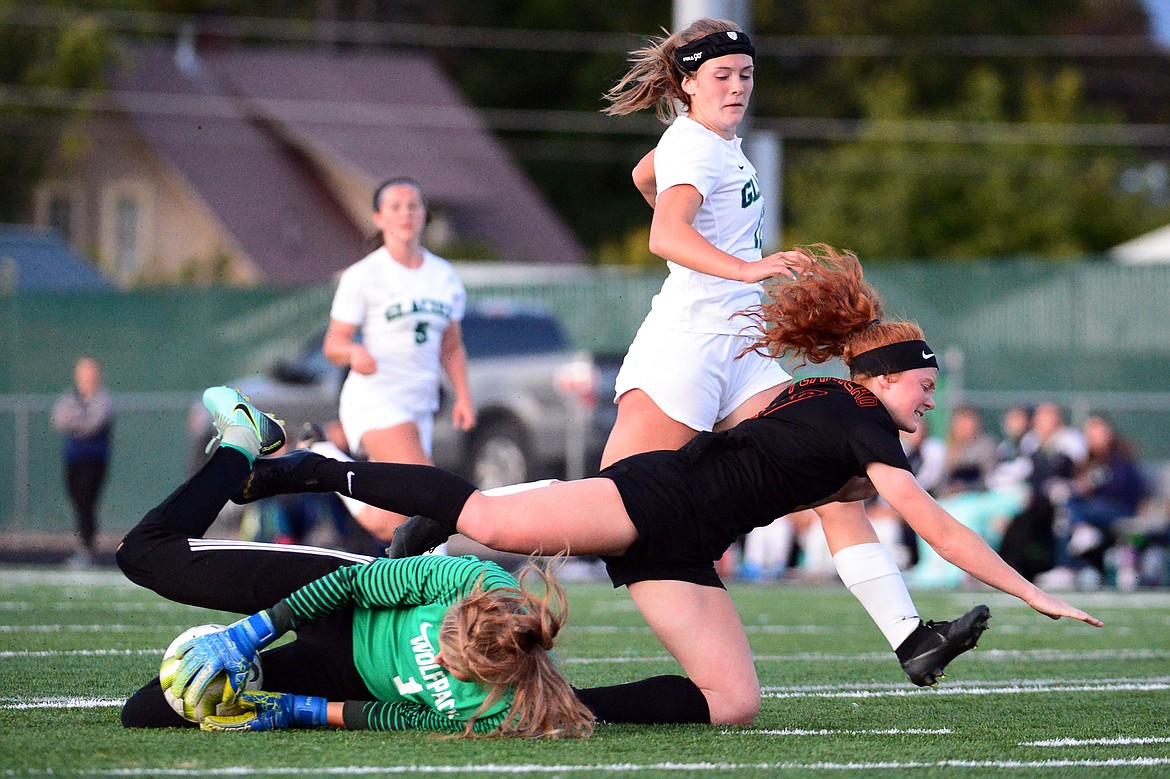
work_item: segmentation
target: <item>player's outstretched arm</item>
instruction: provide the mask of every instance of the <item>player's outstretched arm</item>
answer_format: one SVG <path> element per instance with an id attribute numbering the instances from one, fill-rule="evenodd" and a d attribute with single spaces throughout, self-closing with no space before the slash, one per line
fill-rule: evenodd
<path id="1" fill-rule="evenodd" d="M 921 537 L 945 559 L 984 583 L 1017 597 L 1039 612 L 1054 619 L 1070 617 L 1100 628 L 1104 624 L 1096 618 L 1045 592 L 1028 581 L 996 554 L 978 534 L 960 523 L 922 489 L 910 472 L 877 462 L 867 466 L 867 473 L 878 492 L 910 525 Z"/>

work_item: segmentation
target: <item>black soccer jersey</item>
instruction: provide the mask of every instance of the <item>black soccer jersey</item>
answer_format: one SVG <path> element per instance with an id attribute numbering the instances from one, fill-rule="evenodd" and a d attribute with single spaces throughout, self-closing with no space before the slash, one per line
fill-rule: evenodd
<path id="1" fill-rule="evenodd" d="M 866 466 L 874 461 L 910 471 L 895 422 L 875 395 L 859 384 L 835 378 L 804 379 L 789 386 L 759 415 L 727 431 L 700 434 L 676 452 L 652 452 L 630 458 L 601 473 L 613 479 L 640 534 L 653 535 L 656 529 L 698 534 L 706 556 L 716 559 L 738 536 L 801 507 L 821 502 L 841 489 L 852 476 L 866 476 Z"/>

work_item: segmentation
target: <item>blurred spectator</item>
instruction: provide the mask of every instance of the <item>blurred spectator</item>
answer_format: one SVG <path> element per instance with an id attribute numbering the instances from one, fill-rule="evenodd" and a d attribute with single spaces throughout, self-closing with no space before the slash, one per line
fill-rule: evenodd
<path id="1" fill-rule="evenodd" d="M 900 438 L 913 472 L 919 484 L 928 492 L 934 495 L 943 480 L 946 472 L 947 446 L 942 440 L 931 434 L 931 427 L 926 417 L 923 417 L 916 431 L 912 433 L 900 432 Z"/>
<path id="2" fill-rule="evenodd" d="M 1003 413 L 1000 420 L 1001 437 L 996 450 L 998 463 L 990 479 L 990 484 L 996 488 L 1023 484 L 1027 479 L 1031 470 L 1031 462 L 1024 449 L 1031 427 L 1032 409 L 1018 405 L 1007 408 Z"/>
<path id="3" fill-rule="evenodd" d="M 1071 484 L 1078 462 L 1084 459 L 1084 445 L 1076 431 L 1070 431 L 1065 424 L 1063 411 L 1057 403 L 1045 402 L 1037 407 L 1033 416 L 1032 429 L 1023 439 L 1022 450 L 1028 458 L 1031 468 L 1027 478 L 1028 498 L 1026 507 L 1011 520 L 1006 529 L 999 550 L 1002 557 L 1026 578 L 1033 580 L 1041 573 L 1054 567 L 1056 560 L 1054 528 L 1058 508 L 1062 509 L 1070 494 Z"/>
<path id="4" fill-rule="evenodd" d="M 1033 413 L 1031 429 L 1023 437 L 1020 447 L 1024 455 L 1031 456 L 1038 447 L 1043 446 L 1061 452 L 1075 463 L 1081 463 L 1087 456 L 1087 448 L 1083 434 L 1074 427 L 1067 425 L 1062 407 L 1056 402 L 1045 402 L 1038 405 Z"/>
<path id="5" fill-rule="evenodd" d="M 965 526 L 975 531 L 992 546 L 998 545 L 1005 521 L 1020 511 L 1024 505 L 1023 490 L 1018 486 L 996 486 L 993 477 L 998 464 L 997 446 L 992 437 L 984 430 L 980 416 L 974 408 L 962 406 L 952 412 L 946 444 L 937 443 L 943 448 L 937 474 L 933 478 L 933 491 L 941 505 Z M 964 576 L 961 570 L 948 563 L 934 550 L 920 539 L 906 526 L 906 542 L 913 568 L 909 579 L 918 586 L 939 587 L 954 587 L 962 584 Z M 925 457 L 921 469 L 928 478 L 932 478 Z"/>
<path id="6" fill-rule="evenodd" d="M 1013 406 L 1006 409 L 1001 416 L 1000 425 L 1002 437 L 997 447 L 997 456 L 1000 462 L 1006 462 L 1014 460 L 1024 455 L 1022 450 L 1023 442 L 1031 428 L 1032 410 L 1024 406 Z"/>
<path id="7" fill-rule="evenodd" d="M 93 357 L 83 356 L 76 363 L 74 369 L 74 388 L 63 393 L 58 399 L 52 411 L 51 422 L 54 429 L 64 437 L 62 452 L 66 486 L 75 515 L 78 549 L 68 562 L 72 566 L 85 568 L 95 561 L 98 524 L 96 508 L 106 478 L 114 416 L 112 398 L 103 385 L 100 364 Z"/>
<path id="8" fill-rule="evenodd" d="M 951 495 L 964 492 L 981 491 L 986 488 L 990 477 L 998 463 L 996 444 L 984 430 L 978 412 L 972 407 L 959 406 L 952 413 L 946 443 L 946 453 L 941 481 L 935 489 L 939 495 Z"/>
<path id="9" fill-rule="evenodd" d="M 1057 524 L 1057 568 L 1045 575 L 1046 579 L 1064 583 L 1074 581 L 1091 586 L 1100 581 L 1105 572 L 1104 553 L 1115 541 L 1114 525 L 1119 519 L 1135 516 L 1147 492 L 1146 485 L 1129 444 L 1120 435 L 1113 424 L 1101 415 L 1094 415 L 1087 418 L 1082 428 L 1088 452 L 1087 458 L 1079 467 L 1071 484 L 1071 495 L 1067 502 L 1067 522 Z"/>

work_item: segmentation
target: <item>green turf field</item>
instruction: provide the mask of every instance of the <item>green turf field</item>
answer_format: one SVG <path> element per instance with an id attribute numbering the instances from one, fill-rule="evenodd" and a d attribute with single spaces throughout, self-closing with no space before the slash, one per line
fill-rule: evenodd
<path id="1" fill-rule="evenodd" d="M 191 625 L 228 619 L 227 615 L 171 604 L 109 572 L 77 572 L 0 568 L 0 776 L 178 776 L 473 775 L 692 777 L 784 776 L 988 776 L 1103 777 L 1170 776 L 1170 592 L 1072 594 L 1069 599 L 1107 622 L 1100 631 L 1079 623 L 1049 621 L 1008 597 L 981 590 L 914 594 L 925 617 L 950 618 L 981 601 L 990 604 L 994 619 L 978 650 L 953 662 L 949 678 L 933 691 L 910 687 L 880 634 L 842 586 L 733 586 L 755 652 L 765 700 L 753 727 L 599 727 L 593 740 L 569 742 L 464 741 L 424 734 L 326 731 L 242 734 L 123 730 L 117 721 L 120 702 L 156 671 L 162 650 L 175 635 Z M 568 584 L 572 614 L 559 651 L 569 677 L 577 685 L 612 683 L 678 670 L 645 628 L 625 593 L 601 584 Z"/>

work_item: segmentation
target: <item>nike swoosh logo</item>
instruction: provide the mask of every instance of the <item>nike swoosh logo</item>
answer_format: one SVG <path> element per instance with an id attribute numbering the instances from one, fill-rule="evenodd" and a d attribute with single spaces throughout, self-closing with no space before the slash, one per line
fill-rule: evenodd
<path id="1" fill-rule="evenodd" d="M 250 409 L 246 404 L 238 403 L 232 411 L 242 411 L 248 419 L 250 424 L 254 427 L 257 427 L 256 422 L 252 414 Z"/>
<path id="2" fill-rule="evenodd" d="M 740 165 L 737 167 L 741 170 L 744 170 L 745 166 L 744 165 Z"/>
<path id="3" fill-rule="evenodd" d="M 351 471 L 347 471 L 347 491 L 351 497 L 352 495 L 352 484 L 355 472 Z"/>
<path id="4" fill-rule="evenodd" d="M 933 353 L 928 353 L 924 351 L 923 350 L 922 355 L 923 359 L 929 359 L 934 357 L 936 355 Z"/>

